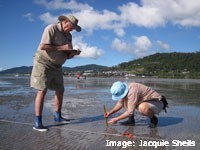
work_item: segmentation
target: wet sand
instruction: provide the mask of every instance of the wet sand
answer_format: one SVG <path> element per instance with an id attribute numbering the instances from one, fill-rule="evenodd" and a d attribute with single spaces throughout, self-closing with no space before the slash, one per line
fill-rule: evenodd
<path id="1" fill-rule="evenodd" d="M 65 93 L 62 112 L 63 112 L 63 116 L 72 120 L 70 124 L 55 124 L 53 120 L 53 99 L 54 91 L 48 91 L 45 101 L 43 113 L 43 124 L 49 127 L 50 131 L 43 133 L 32 130 L 34 118 L 34 104 L 36 92 L 34 89 L 29 88 L 29 77 L 23 77 L 14 78 L 6 77 L 0 77 L 0 150 L 13 149 L 31 149 L 35 150 L 42 149 L 59 149 L 57 150 L 66 149 L 66 150 L 83 149 L 99 150 L 106 149 L 124 149 L 125 145 L 122 144 L 132 143 L 125 149 L 192 149 L 196 150 L 199 149 L 200 143 L 200 128 L 199 124 L 200 120 L 199 113 L 200 115 L 200 95 L 199 91 L 200 87 L 200 80 L 190 80 L 138 78 L 131 79 L 101 78 L 90 78 L 77 80 L 74 78 L 65 78 Z M 108 110 L 112 108 L 115 104 L 111 99 L 109 89 L 113 82 L 118 80 L 122 80 L 128 82 L 134 81 L 146 84 L 168 98 L 169 104 L 168 113 L 163 112 L 158 116 L 159 120 L 158 127 L 154 129 L 147 128 L 149 122 L 148 118 L 141 116 L 137 111 L 135 115 L 136 125 L 134 126 L 130 126 L 110 125 L 106 127 L 105 119 L 103 117 L 103 105 L 105 104 Z M 159 146 L 156 148 L 151 144 L 159 143 L 163 144 L 169 142 L 168 146 Z M 133 135 L 133 139 L 128 138 L 130 137 L 121 136 L 124 132 L 128 132 Z M 172 146 L 177 144 L 177 141 L 182 141 L 178 143 L 183 144 L 186 146 Z M 111 141 L 117 142 L 118 145 L 112 145 Z M 190 146 L 194 143 L 195 141 L 195 146 Z M 122 111 L 115 115 L 119 115 Z M 145 142 L 149 144 L 147 147 Z"/>

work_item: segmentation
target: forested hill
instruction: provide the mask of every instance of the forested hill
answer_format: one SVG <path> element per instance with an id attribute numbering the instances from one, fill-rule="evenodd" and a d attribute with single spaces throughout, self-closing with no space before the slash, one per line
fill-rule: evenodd
<path id="1" fill-rule="evenodd" d="M 179 53 L 173 52 L 175 53 L 159 53 L 145 57 L 141 59 L 134 60 L 126 63 L 122 63 L 117 66 L 116 69 L 120 70 L 129 71 L 137 75 L 157 76 L 160 77 L 174 77 L 195 78 L 200 78 L 200 52 L 190 53 Z"/>

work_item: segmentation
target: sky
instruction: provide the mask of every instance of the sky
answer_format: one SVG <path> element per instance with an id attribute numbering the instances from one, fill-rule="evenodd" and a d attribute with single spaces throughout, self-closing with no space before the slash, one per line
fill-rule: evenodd
<path id="1" fill-rule="evenodd" d="M 200 0 L 22 0 L 18 1 L 8 0 L 0 0 L 0 18 L 1 22 L 0 31 L 0 70 L 23 66 L 32 66 L 34 53 L 36 52 L 44 29 L 48 24 L 57 23 L 59 15 L 67 15 L 72 14 L 79 19 L 78 23 L 82 28 L 81 32 L 72 31 L 74 47 L 78 47 L 82 50 L 81 55 L 66 61 L 63 66 L 70 67 L 80 66 L 90 64 L 94 64 L 106 66 L 115 66 L 121 63 L 130 61 L 157 53 L 186 52 L 195 52 L 200 51 Z"/>

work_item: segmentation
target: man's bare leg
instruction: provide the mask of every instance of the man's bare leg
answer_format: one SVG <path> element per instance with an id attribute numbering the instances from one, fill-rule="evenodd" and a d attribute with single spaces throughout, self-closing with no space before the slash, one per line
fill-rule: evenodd
<path id="1" fill-rule="evenodd" d="M 45 94 L 46 96 L 46 91 L 38 91 L 35 102 L 35 123 L 33 129 L 39 131 L 43 131 L 41 132 L 46 131 L 48 130 L 48 128 L 44 127 L 42 123 L 42 114 L 44 102 Z"/>

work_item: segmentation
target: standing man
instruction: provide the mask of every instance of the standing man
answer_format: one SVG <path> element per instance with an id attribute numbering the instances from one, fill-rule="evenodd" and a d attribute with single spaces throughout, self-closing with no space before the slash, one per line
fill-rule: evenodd
<path id="1" fill-rule="evenodd" d="M 112 95 L 112 99 L 114 100 L 118 100 L 118 101 L 114 108 L 110 111 L 105 113 L 103 117 L 107 117 L 115 113 L 124 107 L 126 110 L 124 113 L 117 117 L 113 118 L 109 121 L 110 124 L 114 124 L 123 119 L 128 118 L 128 120 L 124 122 L 122 122 L 122 125 L 135 125 L 134 114 L 135 109 L 139 109 L 138 110 L 141 114 L 150 118 L 150 123 L 149 127 L 151 128 L 155 128 L 157 126 L 158 120 L 155 114 L 159 114 L 163 109 L 166 111 L 166 107 L 168 106 L 168 102 L 166 100 L 164 96 L 162 96 L 155 91 L 149 87 L 139 83 L 135 83 L 135 82 L 129 84 L 129 86 L 125 83 L 120 81 L 116 81 L 112 86 L 110 90 Z"/>
<path id="2" fill-rule="evenodd" d="M 34 57 L 34 61 L 33 68 L 31 76 L 31 87 L 32 87 L 38 90 L 35 102 L 35 120 L 33 129 L 39 131 L 47 131 L 48 129 L 47 127 L 43 126 L 42 121 L 42 115 L 44 100 L 47 90 L 48 89 L 55 91 L 54 104 L 55 113 L 54 114 L 54 122 L 67 122 L 71 121 L 62 117 L 61 112 L 62 104 L 63 100 L 64 86 L 63 79 L 62 66 L 66 60 L 72 58 L 76 55 L 80 55 L 81 49 L 73 50 L 72 41 L 72 36 L 70 32 L 75 29 L 77 32 L 81 32 L 81 28 L 78 24 L 78 19 L 72 15 L 66 16 L 59 16 L 58 18 L 59 22 L 55 24 L 51 24 L 46 27 L 43 33 L 42 37 L 41 42 L 36 53 Z"/>

